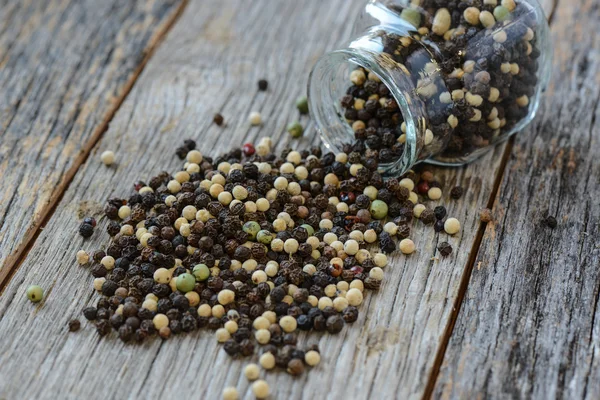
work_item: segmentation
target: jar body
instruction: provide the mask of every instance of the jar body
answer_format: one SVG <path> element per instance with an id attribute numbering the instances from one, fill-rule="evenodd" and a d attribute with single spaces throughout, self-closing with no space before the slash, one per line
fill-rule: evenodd
<path id="1" fill-rule="evenodd" d="M 464 7 L 466 2 L 430 0 L 412 1 L 390 1 L 370 0 L 356 22 L 354 38 L 341 49 L 326 54 L 315 65 L 309 81 L 309 100 L 311 111 L 326 146 L 333 151 L 360 151 L 378 159 L 381 172 L 391 176 L 401 175 L 417 163 L 423 161 L 445 165 L 461 165 L 474 160 L 530 123 L 536 113 L 542 93 L 548 82 L 551 58 L 546 19 L 537 0 L 473 0 L 470 7 Z"/>

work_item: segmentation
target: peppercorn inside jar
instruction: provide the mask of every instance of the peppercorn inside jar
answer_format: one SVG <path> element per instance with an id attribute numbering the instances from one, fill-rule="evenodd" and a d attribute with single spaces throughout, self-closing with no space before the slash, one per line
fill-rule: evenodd
<path id="1" fill-rule="evenodd" d="M 415 164 L 423 161 L 443 165 L 462 165 L 478 158 L 491 148 L 525 127 L 535 116 L 542 93 L 548 83 L 552 53 L 548 38 L 548 26 L 543 12 L 536 0 L 473 0 L 469 2 L 429 0 L 411 1 L 392 1 L 370 0 L 354 25 L 355 37 L 344 48 L 325 54 L 314 67 L 309 82 L 309 100 L 311 110 L 326 146 L 333 151 L 358 151 L 378 158 L 381 170 L 388 176 L 402 175 Z"/>

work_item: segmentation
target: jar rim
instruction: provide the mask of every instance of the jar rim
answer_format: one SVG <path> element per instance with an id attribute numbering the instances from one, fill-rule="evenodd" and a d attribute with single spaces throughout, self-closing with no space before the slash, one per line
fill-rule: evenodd
<path id="1" fill-rule="evenodd" d="M 308 84 L 309 106 L 311 114 L 314 119 L 321 138 L 327 148 L 334 152 L 342 152 L 341 148 L 335 143 L 339 138 L 331 137 L 337 134 L 342 135 L 342 130 L 353 139 L 354 131 L 345 118 L 338 105 L 340 99 L 330 97 L 325 101 L 318 95 L 326 90 L 323 86 L 334 84 L 335 69 L 344 64 L 353 64 L 373 72 L 390 91 L 397 104 L 406 124 L 405 141 L 402 155 L 394 161 L 387 163 L 380 163 L 378 170 L 385 176 L 399 176 L 408 171 L 418 160 L 418 138 L 420 114 L 410 105 L 415 101 L 414 95 L 414 85 L 409 76 L 401 72 L 394 74 L 395 70 L 387 65 L 382 65 L 381 54 L 364 50 L 364 49 L 350 47 L 329 52 L 324 55 L 318 60 L 310 74 Z M 330 123 L 331 113 L 335 113 L 338 117 L 340 125 L 335 127 Z"/>

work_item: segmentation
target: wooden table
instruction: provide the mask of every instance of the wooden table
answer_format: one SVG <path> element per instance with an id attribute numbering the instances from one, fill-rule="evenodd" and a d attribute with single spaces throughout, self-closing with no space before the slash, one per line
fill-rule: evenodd
<path id="1" fill-rule="evenodd" d="M 101 205 L 112 194 L 130 194 L 132 182 L 159 171 L 179 168 L 173 149 L 185 138 L 196 138 L 203 153 L 213 154 L 269 134 L 279 148 L 318 143 L 313 126 L 302 140 L 290 143 L 283 127 L 297 116 L 292 101 L 305 92 L 308 71 L 319 56 L 350 35 L 350 25 L 364 0 L 241 1 L 124 0 L 0 0 L 0 263 L 0 399 L 37 398 L 219 398 L 223 387 L 235 384 L 246 399 L 253 397 L 241 372 L 246 363 L 229 359 L 207 331 L 127 346 L 113 336 L 101 340 L 88 322 L 79 333 L 68 334 L 66 323 L 95 301 L 89 270 L 75 263 L 76 250 L 105 247 L 108 236 L 98 233 L 86 241 L 76 234 L 82 215 L 100 215 Z M 463 232 L 451 241 L 455 251 L 447 260 L 432 259 L 438 238 L 431 229 L 414 238 L 419 251 L 409 257 L 394 255 L 381 290 L 367 297 L 358 322 L 338 335 L 311 335 L 302 341 L 319 341 L 324 356 L 321 365 L 296 379 L 284 373 L 265 374 L 277 399 L 504 398 L 600 398 L 600 329 L 597 306 L 600 293 L 600 123 L 600 42 L 595 34 L 600 18 L 598 2 L 592 0 L 546 1 L 555 52 L 554 77 L 534 125 L 467 168 L 433 169 L 446 188 L 459 183 L 468 190 L 460 201 L 450 203 L 449 213 L 462 221 Z M 46 300 L 34 306 L 24 298 L 27 286 L 36 283 L 46 289 Z M 116 152 L 118 164 L 108 169 L 99 162 L 99 154 L 108 148 Z M 247 114 L 258 109 L 265 120 L 261 129 L 248 127 Z M 485 226 L 479 222 L 478 209 L 491 206 L 496 219 Z M 552 231 L 540 222 L 547 212 L 558 217 L 558 227 Z M 225 114 L 227 128 L 218 128 L 210 122 L 215 111 Z M 268 92 L 256 92 L 256 80 L 265 77 L 270 81 Z"/>

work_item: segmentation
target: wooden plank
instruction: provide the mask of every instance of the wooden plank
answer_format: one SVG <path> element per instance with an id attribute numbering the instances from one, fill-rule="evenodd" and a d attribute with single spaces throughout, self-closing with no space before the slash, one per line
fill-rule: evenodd
<path id="1" fill-rule="evenodd" d="M 0 173 L 3 191 L 0 195 L 0 285 L 38 230 L 43 221 L 87 155 L 133 83 L 149 54 L 184 3 L 179 0 L 124 1 L 94 1 L 53 0 L 49 1 L 10 1 L 0 5 L 0 86 L 3 94 L 0 98 Z"/>
<path id="2" fill-rule="evenodd" d="M 100 341 L 90 325 L 77 334 L 66 335 L 67 320 L 80 315 L 81 309 L 95 301 L 96 295 L 91 295 L 89 271 L 74 264 L 74 253 L 82 247 L 88 250 L 106 245 L 107 237 L 97 233 L 87 242 L 75 235 L 77 209 L 102 202 L 112 194 L 130 193 L 132 182 L 162 170 L 175 170 L 181 164 L 172 156 L 178 141 L 190 137 L 196 138 L 203 153 L 214 154 L 264 135 L 272 136 L 280 149 L 289 144 L 284 124 L 297 117 L 292 105 L 295 98 L 304 92 L 308 72 L 318 56 L 349 36 L 350 24 L 364 1 L 253 2 L 252 8 L 231 0 L 223 2 L 193 2 L 143 73 L 87 163 L 83 167 L 0 300 L 0 347 L 7 350 L 0 356 L 0 389 L 0 396 L 49 396 L 69 391 L 78 396 L 139 397 L 156 398 L 172 394 L 175 387 L 181 397 L 201 394 L 206 398 L 217 398 L 224 385 L 235 385 L 250 399 L 247 383 L 240 373 L 246 362 L 231 361 L 206 331 L 162 341 L 155 339 L 141 346 L 124 346 L 113 336 Z M 323 352 L 323 364 L 296 380 L 283 373 L 265 375 L 277 398 L 421 398 L 448 323 L 467 261 L 479 230 L 478 208 L 487 204 L 493 192 L 494 177 L 501 164 L 504 146 L 500 146 L 480 161 L 465 168 L 432 170 L 448 189 L 458 182 L 468 190 L 463 200 L 447 202 L 450 214 L 462 220 L 463 232 L 454 239 L 436 235 L 431 228 L 415 227 L 418 252 L 409 257 L 394 255 L 380 292 L 369 296 L 354 327 L 347 328 L 339 335 L 310 335 L 302 341 L 319 341 Z M 32 315 L 32 305 L 23 300 L 26 287 L 33 281 L 52 291 Z M 432 260 L 438 240 L 450 240 L 455 254 L 444 260 Z M 120 164 L 107 170 L 96 158 L 104 149 L 115 149 Z M 261 110 L 265 121 L 263 128 L 249 128 L 246 118 L 250 110 Z M 211 125 L 212 114 L 221 110 L 229 124 L 225 129 Z M 314 129 L 303 139 L 290 144 L 302 148 L 316 141 Z M 256 92 L 256 80 L 265 77 L 271 82 L 268 93 Z M 20 326 L 16 332 L 8 327 Z"/>
<path id="3" fill-rule="evenodd" d="M 589 32 L 598 22 L 597 4 L 590 0 L 559 3 L 552 29 L 555 48 L 554 80 L 546 96 L 541 116 L 532 128 L 518 136 L 494 208 L 495 222 L 488 225 L 475 265 L 468 290 L 449 344 L 434 393 L 434 398 L 583 398 L 596 399 L 600 397 L 598 302 L 600 287 L 600 212 L 599 194 L 600 168 L 596 158 L 600 151 L 598 115 L 600 98 L 600 43 Z M 558 223 L 556 230 L 547 227 L 541 222 L 547 213 L 556 216 Z"/>

